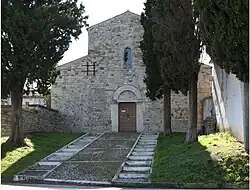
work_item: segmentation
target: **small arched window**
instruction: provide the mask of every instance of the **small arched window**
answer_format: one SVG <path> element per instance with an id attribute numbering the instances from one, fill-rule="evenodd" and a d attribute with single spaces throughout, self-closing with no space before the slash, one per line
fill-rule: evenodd
<path id="1" fill-rule="evenodd" d="M 127 47 L 126 47 L 124 51 L 124 67 L 126 68 L 130 68 L 128 69 L 132 68 L 132 55 L 131 48 Z"/>

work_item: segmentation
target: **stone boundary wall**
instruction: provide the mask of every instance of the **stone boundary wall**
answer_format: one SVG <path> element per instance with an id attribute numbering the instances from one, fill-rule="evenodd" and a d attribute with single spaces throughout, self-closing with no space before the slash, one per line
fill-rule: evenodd
<path id="1" fill-rule="evenodd" d="M 42 131 L 45 132 L 71 132 L 66 121 L 66 117 L 62 115 L 56 110 L 39 105 L 30 105 L 28 106 L 24 106 L 22 111 L 24 132 L 26 133 Z M 1 134 L 2 136 L 6 136 L 10 134 L 11 126 L 11 105 L 1 105 Z"/>

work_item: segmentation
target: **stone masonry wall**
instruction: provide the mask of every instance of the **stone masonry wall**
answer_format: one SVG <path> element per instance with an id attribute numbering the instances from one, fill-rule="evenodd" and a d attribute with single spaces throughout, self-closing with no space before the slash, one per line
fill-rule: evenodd
<path id="1" fill-rule="evenodd" d="M 110 132 L 112 129 L 111 123 L 112 119 L 111 110 L 111 105 L 116 103 L 113 100 L 113 95 L 118 88 L 124 85 L 130 85 L 138 89 L 142 97 L 142 102 L 143 123 L 144 131 L 163 131 L 163 105 L 162 100 L 154 102 L 150 101 L 145 95 L 146 87 L 143 81 L 145 74 L 145 67 L 142 61 L 142 54 L 138 44 L 142 38 L 143 30 L 139 20 L 140 16 L 128 11 L 124 13 L 89 28 L 89 47 L 88 56 L 83 57 L 58 67 L 61 73 L 52 88 L 52 95 L 51 102 L 52 108 L 57 110 L 62 114 L 67 116 L 71 124 L 71 130 L 81 132 L 91 131 L 92 132 Z M 172 126 L 174 131 L 185 131 L 187 126 L 188 114 L 188 98 L 180 94 L 172 93 Z M 198 103 L 207 95 L 211 95 L 210 82 L 207 81 L 211 75 L 210 70 L 207 66 L 202 66 L 199 76 Z M 123 56 L 125 47 L 130 47 L 132 51 L 132 69 L 124 68 Z M 130 98 L 136 98 L 130 93 L 121 93 L 121 99 Z M 87 76 L 87 64 L 91 65 L 95 64 L 95 77 L 92 71 L 94 66 L 89 67 Z M 198 117 L 201 118 L 200 114 Z"/>
<path id="2" fill-rule="evenodd" d="M 197 114 L 198 112 L 197 118 L 198 116 L 197 121 L 198 127 L 199 129 L 201 125 L 203 120 L 203 115 L 204 109 L 201 107 L 203 107 L 202 100 L 206 99 L 207 98 L 212 96 L 212 67 L 208 65 L 203 64 L 200 69 L 200 71 L 198 77 L 198 86 L 197 84 L 198 92 L 198 99 Z"/>
<path id="3" fill-rule="evenodd" d="M 58 112 L 58 111 L 47 108 L 43 106 L 37 105 L 31 105 L 29 106 L 23 107 L 22 113 L 23 119 L 23 124 L 24 132 L 26 133 L 42 131 L 45 132 L 50 132 L 54 131 L 59 132 L 69 132 L 71 131 L 67 123 L 67 119 Z M 2 104 L 1 109 L 1 135 L 4 136 L 9 135 L 11 130 L 11 106 L 9 105 L 3 106 Z"/>

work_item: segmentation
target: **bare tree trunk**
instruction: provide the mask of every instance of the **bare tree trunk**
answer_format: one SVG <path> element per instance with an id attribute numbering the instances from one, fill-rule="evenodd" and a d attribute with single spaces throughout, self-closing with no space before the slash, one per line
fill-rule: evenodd
<path id="1" fill-rule="evenodd" d="M 165 134 L 169 134 L 172 133 L 171 124 L 171 92 L 170 88 L 169 88 L 165 86 L 164 87 L 164 132 Z"/>
<path id="2" fill-rule="evenodd" d="M 189 112 L 188 125 L 188 129 L 186 134 L 185 141 L 186 143 L 190 143 L 196 141 L 197 139 L 197 80 L 196 78 L 191 82 L 190 86 L 189 95 Z"/>
<path id="3" fill-rule="evenodd" d="M 244 131 L 244 147 L 247 153 L 248 152 L 249 154 L 249 83 L 246 83 L 245 81 L 243 89 L 244 91 L 244 101 L 243 108 L 244 106 L 243 115 Z"/>
<path id="4" fill-rule="evenodd" d="M 23 91 L 23 87 L 17 86 L 11 90 L 11 102 L 12 106 L 11 125 L 11 132 L 8 142 L 16 145 L 17 146 L 22 146 L 26 145 L 24 141 L 24 133 L 22 123 L 22 107 Z"/>

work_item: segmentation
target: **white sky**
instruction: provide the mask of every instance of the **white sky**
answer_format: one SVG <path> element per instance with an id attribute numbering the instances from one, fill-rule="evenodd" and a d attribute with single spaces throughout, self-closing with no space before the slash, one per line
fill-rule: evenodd
<path id="1" fill-rule="evenodd" d="M 132 12 L 139 14 L 143 11 L 144 5 L 143 3 L 147 0 L 79 0 L 79 2 L 82 2 L 85 7 L 86 15 L 89 15 L 88 24 L 91 26 L 98 23 L 115 16 L 129 10 Z M 59 61 L 58 65 L 60 65 L 76 59 L 84 56 L 87 55 L 88 47 L 88 36 L 87 32 L 85 28 L 82 29 L 82 34 L 80 35 L 78 41 L 73 39 L 68 51 L 64 53 L 64 58 L 60 61 Z"/>

